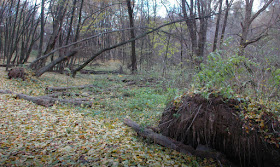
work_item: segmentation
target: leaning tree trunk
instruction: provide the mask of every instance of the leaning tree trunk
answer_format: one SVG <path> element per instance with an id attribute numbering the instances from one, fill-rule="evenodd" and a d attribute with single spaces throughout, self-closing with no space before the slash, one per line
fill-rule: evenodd
<path id="1" fill-rule="evenodd" d="M 62 62 L 63 61 L 67 60 L 72 57 L 77 53 L 77 51 L 73 51 L 69 53 L 68 54 L 62 57 L 60 57 L 53 61 L 47 65 L 43 67 L 36 71 L 36 76 L 39 77 L 44 73 L 51 69 L 57 64 Z"/>

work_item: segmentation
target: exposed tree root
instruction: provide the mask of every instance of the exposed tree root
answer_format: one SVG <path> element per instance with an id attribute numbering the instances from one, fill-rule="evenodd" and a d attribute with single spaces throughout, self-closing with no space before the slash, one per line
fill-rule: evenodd
<path id="1" fill-rule="evenodd" d="M 238 106 L 242 103 L 238 100 L 222 98 L 222 96 L 215 94 L 210 94 L 209 98 L 207 99 L 198 94 L 192 95 L 185 95 L 171 102 L 164 112 L 159 125 L 160 131 L 163 135 L 170 137 L 187 145 L 191 145 L 195 148 L 200 144 L 208 146 L 222 152 L 230 159 L 241 166 L 280 166 L 280 151 L 278 141 L 280 137 L 279 133 L 275 132 L 280 130 L 279 121 L 272 113 L 263 112 L 255 118 L 255 113 L 243 110 L 243 108 Z M 260 113 L 263 109 L 263 106 L 255 106 Z M 268 137 L 274 140 L 272 142 L 268 142 Z M 273 143 L 275 139 L 277 143 Z"/>

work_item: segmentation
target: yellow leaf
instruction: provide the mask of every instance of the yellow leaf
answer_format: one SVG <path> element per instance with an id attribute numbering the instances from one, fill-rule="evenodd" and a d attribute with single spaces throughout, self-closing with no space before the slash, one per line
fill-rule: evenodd
<path id="1" fill-rule="evenodd" d="M 260 126 L 262 128 L 264 128 L 265 124 L 264 126 L 264 121 L 261 121 Z"/>
<path id="2" fill-rule="evenodd" d="M 270 137 L 266 135 L 265 138 L 266 139 Z"/>
<path id="3" fill-rule="evenodd" d="M 79 138 L 82 139 L 86 139 L 84 135 L 80 135 Z"/>

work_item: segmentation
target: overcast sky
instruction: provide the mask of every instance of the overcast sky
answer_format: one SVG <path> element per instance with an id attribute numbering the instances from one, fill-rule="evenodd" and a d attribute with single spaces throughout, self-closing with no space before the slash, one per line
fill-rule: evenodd
<path id="1" fill-rule="evenodd" d="M 168 2 L 165 4 L 169 6 L 174 6 L 174 5 L 178 6 L 181 1 L 182 0 L 157 0 L 161 5 L 163 1 L 164 2 Z M 254 9 L 253 8 L 254 11 L 258 10 L 261 6 L 260 5 L 260 0 L 254 0 L 254 4 L 252 5 L 254 5 L 253 7 Z M 163 5 L 160 9 L 160 12 L 159 12 L 161 16 L 166 16 L 167 14 L 166 9 Z"/>
<path id="2" fill-rule="evenodd" d="M 159 6 L 161 6 L 159 10 L 159 14 L 164 17 L 165 15 L 166 17 L 167 13 L 166 9 L 162 4 L 163 2 L 165 6 L 166 4 L 166 7 L 173 7 L 174 5 L 178 6 L 181 1 L 182 0 L 157 0 Z M 260 8 L 260 0 L 254 0 L 254 7 L 253 7 L 255 11 Z M 28 0 L 35 3 L 36 1 L 38 5 L 39 3 L 40 5 L 41 0 Z"/>

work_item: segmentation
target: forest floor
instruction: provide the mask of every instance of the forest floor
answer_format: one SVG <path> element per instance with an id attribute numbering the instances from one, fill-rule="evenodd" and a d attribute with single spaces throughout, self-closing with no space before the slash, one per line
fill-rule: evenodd
<path id="1" fill-rule="evenodd" d="M 75 78 L 55 73 L 47 73 L 39 78 L 30 77 L 24 81 L 20 79 L 7 80 L 7 73 L 2 67 L 0 70 L 0 89 L 5 90 L 10 90 L 16 93 L 21 93 L 33 96 L 40 96 L 45 94 L 45 87 L 75 86 L 89 84 L 95 85 L 97 87 L 80 90 L 72 90 L 93 102 L 93 106 L 89 108 L 57 104 L 51 107 L 47 108 L 22 99 L 16 99 L 14 94 L 0 94 L 0 166 L 103 166 L 217 166 L 213 160 L 201 160 L 195 157 L 185 155 L 142 139 L 130 128 L 125 126 L 123 122 L 123 118 L 129 118 L 144 126 L 157 126 L 166 103 L 170 98 L 176 94 L 177 89 L 173 88 L 163 87 L 163 81 L 156 78 L 149 79 L 150 76 L 110 75 L 79 75 Z"/>

